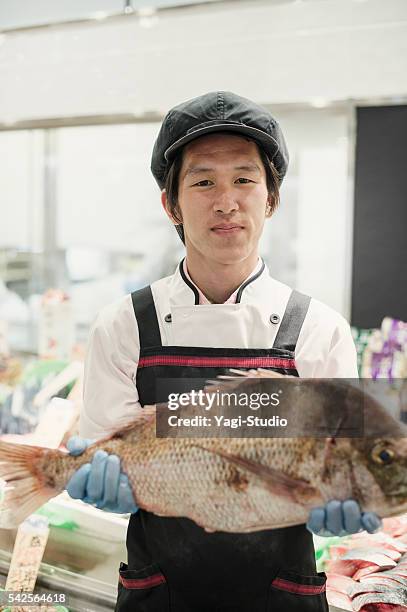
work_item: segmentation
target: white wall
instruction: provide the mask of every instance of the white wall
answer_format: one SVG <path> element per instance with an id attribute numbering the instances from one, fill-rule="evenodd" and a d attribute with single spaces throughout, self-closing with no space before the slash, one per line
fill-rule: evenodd
<path id="1" fill-rule="evenodd" d="M 80 25 L 68 25 L 4 35 L 0 39 L 0 122 L 45 117 L 157 111 L 164 112 L 175 103 L 213 89 L 229 89 L 263 103 L 271 104 L 309 101 L 319 97 L 335 100 L 384 96 L 397 97 L 407 95 L 407 0 L 308 0 L 281 4 L 257 2 L 221 3 L 199 8 L 160 12 L 149 20 L 140 23 L 135 16 Z"/>
<path id="2" fill-rule="evenodd" d="M 82 127 L 58 130 L 56 179 L 57 191 L 56 197 L 57 209 L 57 243 L 60 248 L 77 247 L 90 247 L 122 252 L 126 251 L 141 254 L 148 252 L 152 242 L 151 236 L 163 226 L 169 229 L 160 202 L 160 192 L 150 171 L 149 159 L 159 124 L 134 124 L 130 125 Z"/>
<path id="3" fill-rule="evenodd" d="M 43 133 L 36 131 L 15 131 L 0 134 L 0 209 L 1 213 L 0 234 L 0 248 L 16 248 L 37 250 L 41 248 L 43 236 L 41 204 L 43 197 Z"/>
<path id="4" fill-rule="evenodd" d="M 287 111 L 278 115 L 290 152 L 290 166 L 282 186 L 280 207 L 268 222 L 262 239 L 262 252 L 266 257 L 272 274 L 280 280 L 326 303 L 348 317 L 350 313 L 350 281 L 352 238 L 352 194 L 349 189 L 348 165 L 349 161 L 349 118 L 346 112 L 329 109 L 311 109 L 307 111 Z"/>

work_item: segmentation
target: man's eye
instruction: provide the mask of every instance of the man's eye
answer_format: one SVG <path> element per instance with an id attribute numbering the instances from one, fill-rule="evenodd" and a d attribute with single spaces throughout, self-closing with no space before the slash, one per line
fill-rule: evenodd
<path id="1" fill-rule="evenodd" d="M 197 183 L 196 183 L 192 186 L 206 186 L 211 183 L 210 182 L 208 179 L 204 179 L 206 180 L 202 180 Z"/>
<path id="2" fill-rule="evenodd" d="M 253 182 L 249 179 L 245 178 L 241 177 L 242 178 L 237 179 L 237 182 L 241 182 L 239 183 L 244 184 L 251 182 Z"/>

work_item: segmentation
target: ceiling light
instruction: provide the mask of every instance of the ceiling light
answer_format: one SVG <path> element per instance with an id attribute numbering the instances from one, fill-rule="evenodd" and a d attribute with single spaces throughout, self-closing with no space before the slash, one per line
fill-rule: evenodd
<path id="1" fill-rule="evenodd" d="M 2 121 L 0 120 L 1 123 L 5 126 L 9 127 L 15 125 L 16 121 L 15 117 L 7 116 L 5 117 L 4 117 Z"/>
<path id="2" fill-rule="evenodd" d="M 147 28 L 151 28 L 158 22 L 158 18 L 156 9 L 151 7 L 145 7 L 138 10 L 139 19 L 139 23 L 141 27 Z"/>
<path id="3" fill-rule="evenodd" d="M 324 108 L 328 106 L 329 104 L 329 100 L 325 98 L 321 97 L 316 97 L 312 99 L 311 99 L 310 103 L 312 107 L 317 108 Z"/>
<path id="4" fill-rule="evenodd" d="M 155 15 L 157 11 L 154 7 L 143 7 L 137 10 L 140 17 L 149 17 Z"/>

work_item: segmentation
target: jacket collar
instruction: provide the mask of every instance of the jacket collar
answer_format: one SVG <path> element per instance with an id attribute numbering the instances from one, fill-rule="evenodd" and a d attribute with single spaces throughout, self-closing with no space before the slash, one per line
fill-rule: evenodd
<path id="1" fill-rule="evenodd" d="M 175 271 L 170 284 L 170 301 L 172 305 L 182 305 L 186 306 L 199 304 L 199 294 L 197 288 L 185 274 L 183 267 L 183 259 Z M 265 287 L 270 279 L 268 269 L 263 260 L 261 259 L 260 269 L 256 268 L 255 272 L 239 287 L 236 297 L 236 303 L 246 303 L 257 300 L 264 293 Z"/>

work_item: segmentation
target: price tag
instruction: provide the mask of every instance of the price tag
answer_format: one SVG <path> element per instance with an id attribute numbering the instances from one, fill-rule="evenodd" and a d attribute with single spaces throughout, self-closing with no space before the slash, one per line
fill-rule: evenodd
<path id="1" fill-rule="evenodd" d="M 33 592 L 39 569 L 49 534 L 48 519 L 43 516 L 33 514 L 26 519 L 18 528 L 17 534 L 5 588 L 6 591 L 23 592 Z"/>

